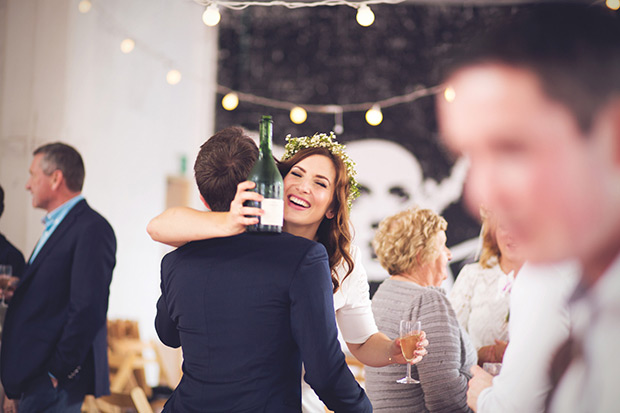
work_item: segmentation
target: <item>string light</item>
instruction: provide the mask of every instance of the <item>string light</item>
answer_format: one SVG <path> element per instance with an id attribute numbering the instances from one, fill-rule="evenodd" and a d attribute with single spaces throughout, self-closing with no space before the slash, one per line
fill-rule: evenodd
<path id="1" fill-rule="evenodd" d="M 222 100 L 222 105 L 225 110 L 230 111 L 236 109 L 239 103 L 239 99 L 237 94 L 233 92 L 230 92 L 225 95 L 224 96 Z"/>
<path id="2" fill-rule="evenodd" d="M 373 126 L 377 126 L 381 123 L 383 119 L 383 114 L 382 116 L 381 108 L 377 105 L 375 105 L 372 107 L 366 112 L 365 117 L 367 123 Z"/>
<path id="3" fill-rule="evenodd" d="M 359 2 L 344 0 L 335 0 L 303 1 L 285 1 L 281 0 L 267 1 L 234 1 L 218 0 L 217 2 L 219 6 L 225 7 L 234 10 L 241 10 L 253 6 L 261 6 L 265 7 L 282 6 L 290 9 L 305 8 L 309 8 L 323 6 L 339 6 L 344 5 L 356 9 L 360 8 Z M 398 4 L 409 0 L 368 0 L 363 2 L 365 5 L 376 4 Z M 213 0 L 193 0 L 200 5 L 210 5 L 214 3 Z"/>
<path id="4" fill-rule="evenodd" d="M 456 94 L 455 90 L 450 86 L 449 86 L 445 88 L 444 93 L 444 97 L 447 102 L 451 103 L 455 100 Z"/>
<path id="5" fill-rule="evenodd" d="M 180 72 L 175 69 L 173 69 L 168 72 L 166 76 L 166 80 L 170 85 L 174 85 L 178 84 L 181 80 L 182 76 Z"/>
<path id="6" fill-rule="evenodd" d="M 609 9 L 613 10 L 617 10 L 620 9 L 620 0 L 606 0 L 606 5 Z"/>
<path id="7" fill-rule="evenodd" d="M 82 13 L 84 14 L 89 12 L 90 11 L 92 7 L 92 3 L 88 0 L 81 0 L 78 5 L 78 10 Z"/>
<path id="8" fill-rule="evenodd" d="M 215 3 L 208 6 L 202 15 L 202 19 L 205 25 L 212 27 L 217 25 L 221 18 L 218 7 Z"/>
<path id="9" fill-rule="evenodd" d="M 290 118 L 293 123 L 297 124 L 301 124 L 305 122 L 307 118 L 307 111 L 303 108 L 298 106 L 293 108 L 290 112 Z"/>
<path id="10" fill-rule="evenodd" d="M 364 27 L 370 26 L 374 22 L 375 18 L 374 14 L 368 5 L 364 4 L 359 7 L 356 15 L 356 19 L 359 24 Z"/>
<path id="11" fill-rule="evenodd" d="M 135 46 L 135 41 L 130 38 L 125 38 L 121 43 L 120 47 L 122 52 L 126 54 L 127 54 L 134 50 Z"/>
<path id="12" fill-rule="evenodd" d="M 354 112 L 367 112 L 367 118 L 375 119 L 376 125 L 381 124 L 383 117 L 380 109 L 411 102 L 423 97 L 444 93 L 446 88 L 444 84 L 425 88 L 420 86 L 415 90 L 405 94 L 371 102 L 365 102 L 345 104 L 338 104 L 316 105 L 304 103 L 302 109 L 299 103 L 279 100 L 233 90 L 225 86 L 216 84 L 216 92 L 223 96 L 222 105 L 226 110 L 235 110 L 238 104 L 242 101 L 270 108 L 291 111 L 291 108 L 298 108 L 303 111 L 305 118 L 301 123 L 305 122 L 308 113 L 331 114 L 335 117 L 333 129 L 335 133 L 342 134 L 344 130 L 343 114 Z M 130 39 L 134 47 L 138 46 L 144 54 L 150 56 L 153 60 L 158 61 L 165 67 L 175 67 L 172 59 L 151 47 L 148 41 L 136 41 L 134 36 L 130 36 L 126 28 L 122 26 L 98 3 L 96 9 L 103 18 L 107 19 L 108 26 L 114 28 L 113 32 L 115 35 L 124 34 L 125 38 L 123 42 Z M 178 84 L 183 77 L 180 71 L 176 69 L 172 69 L 167 72 L 166 81 L 172 85 Z M 198 82 L 206 81 L 201 75 L 189 72 L 188 79 Z M 364 4 L 377 4 L 383 1 L 369 0 Z M 402 0 L 392 2 L 397 4 Z M 90 4 L 89 0 L 84 1 Z"/>

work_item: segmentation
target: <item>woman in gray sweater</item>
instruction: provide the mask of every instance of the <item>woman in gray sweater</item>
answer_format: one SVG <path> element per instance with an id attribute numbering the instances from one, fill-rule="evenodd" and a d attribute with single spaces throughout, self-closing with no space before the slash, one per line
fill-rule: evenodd
<path id="1" fill-rule="evenodd" d="M 420 321 L 429 343 L 426 349 L 428 353 L 422 361 L 412 367 L 412 378 L 419 380 L 421 384 L 400 384 L 395 382 L 406 375 L 406 365 L 392 365 L 381 368 L 366 367 L 366 390 L 376 412 L 467 412 L 466 395 L 471 366 L 476 363 L 476 352 L 465 331 L 460 327 L 454 311 L 440 284 L 447 276 L 447 265 L 452 256 L 446 245 L 446 220 L 429 210 L 413 208 L 384 219 L 374 239 L 374 246 L 380 262 L 390 275 L 379 287 L 372 300 L 372 308 L 378 328 L 392 338 L 398 337 L 400 320 L 411 320 Z"/>

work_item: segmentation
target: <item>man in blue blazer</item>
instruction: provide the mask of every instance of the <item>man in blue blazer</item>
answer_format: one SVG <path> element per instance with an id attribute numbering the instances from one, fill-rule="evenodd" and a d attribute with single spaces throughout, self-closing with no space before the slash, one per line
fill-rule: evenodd
<path id="1" fill-rule="evenodd" d="M 80 154 L 72 147 L 60 142 L 41 146 L 35 151 L 26 188 L 32 193 L 33 207 L 46 209 L 45 229 L 30 258 L 9 306 L 5 319 L 0 356 L 0 374 L 7 396 L 11 399 L 20 399 L 19 412 L 79 412 L 85 394 L 103 395 L 109 393 L 109 370 L 107 360 L 107 337 L 106 318 L 108 305 L 109 287 L 115 262 L 116 240 L 112 228 L 104 218 L 89 207 L 81 194 L 84 177 L 84 166 Z"/>
<path id="2" fill-rule="evenodd" d="M 301 364 L 303 360 L 306 373 L 305 378 L 329 408 L 337 412 L 371 412 L 373 407 L 349 370 L 338 341 L 333 307 L 332 286 L 326 252 L 323 245 L 288 234 L 256 234 L 244 233 L 236 236 L 189 243 L 165 256 L 161 268 L 161 296 L 157 304 L 156 328 L 162 342 L 170 347 L 183 347 L 183 378 L 165 406 L 164 412 L 301 412 Z M 234 196 L 239 182 L 245 180 L 257 155 L 257 145 L 238 128 L 228 128 L 219 132 L 202 145 L 195 166 L 195 174 L 203 201 L 214 211 L 227 211 Z"/>

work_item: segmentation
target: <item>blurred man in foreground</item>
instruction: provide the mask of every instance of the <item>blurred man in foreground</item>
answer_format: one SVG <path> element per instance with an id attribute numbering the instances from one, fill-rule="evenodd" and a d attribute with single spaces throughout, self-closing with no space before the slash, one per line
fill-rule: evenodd
<path id="1" fill-rule="evenodd" d="M 509 230 L 519 237 L 531 262 L 547 263 L 576 257 L 582 266 L 581 283 L 571 297 L 572 323 L 571 336 L 556 355 L 553 375 L 560 383 L 553 389 L 552 411 L 613 411 L 620 403 L 616 376 L 620 368 L 620 359 L 615 348 L 620 339 L 620 184 L 620 21 L 618 14 L 602 7 L 556 3 L 532 6 L 485 37 L 485 41 L 472 48 L 447 78 L 447 84 L 454 92 L 455 99 L 438 101 L 438 116 L 443 137 L 450 148 L 471 158 L 468 198 L 474 207 L 482 203 L 497 212 Z M 491 384 L 481 371 L 475 369 L 470 385 L 471 407 L 475 408 L 481 380 Z M 533 352 L 539 337 L 531 337 Z"/>

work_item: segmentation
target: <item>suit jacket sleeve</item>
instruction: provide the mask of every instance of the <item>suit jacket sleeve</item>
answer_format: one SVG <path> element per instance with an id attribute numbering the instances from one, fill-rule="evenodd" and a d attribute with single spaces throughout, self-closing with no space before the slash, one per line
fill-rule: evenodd
<path id="1" fill-rule="evenodd" d="M 294 337 L 299 347 L 306 372 L 305 379 L 329 409 L 338 412 L 372 412 L 372 407 L 365 393 L 355 380 L 347 366 L 337 338 L 331 278 L 326 253 L 322 245 L 316 244 L 311 247 L 298 268 L 290 288 L 291 308 L 291 326 Z"/>
<path id="2" fill-rule="evenodd" d="M 167 255 L 162 261 L 161 270 L 161 275 L 162 279 L 161 284 L 161 289 L 162 293 L 157 303 L 157 312 L 155 322 L 155 327 L 160 340 L 166 345 L 170 347 L 177 348 L 181 346 L 179 331 L 178 333 L 177 325 L 171 317 L 169 311 L 166 300 L 166 286 L 165 281 L 169 276 L 166 268 L 171 255 Z"/>
<path id="3" fill-rule="evenodd" d="M 71 377 L 73 372 L 79 371 L 80 365 L 86 357 L 91 348 L 96 335 L 106 325 L 109 291 L 109 287 L 115 262 L 116 242 L 113 230 L 106 220 L 102 218 L 91 221 L 82 228 L 78 237 L 71 267 L 70 300 L 67 319 L 53 355 L 47 369 L 56 377 L 60 378 Z"/>

